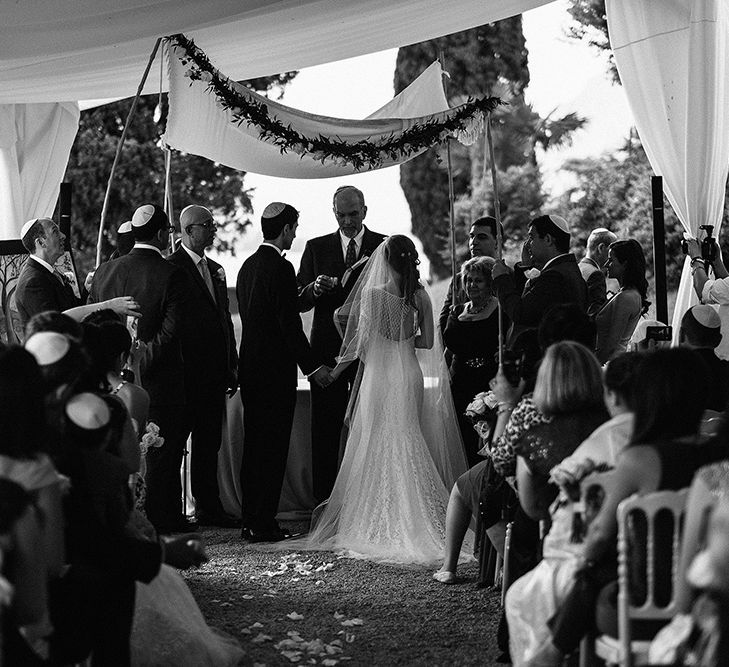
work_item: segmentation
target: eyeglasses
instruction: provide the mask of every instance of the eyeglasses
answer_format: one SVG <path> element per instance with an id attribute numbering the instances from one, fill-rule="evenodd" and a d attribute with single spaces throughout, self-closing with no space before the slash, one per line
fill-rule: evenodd
<path id="1" fill-rule="evenodd" d="M 207 230 L 212 230 L 216 229 L 216 224 L 212 221 L 207 221 L 209 222 L 201 223 L 192 223 L 187 226 L 189 227 L 200 226 Z"/>

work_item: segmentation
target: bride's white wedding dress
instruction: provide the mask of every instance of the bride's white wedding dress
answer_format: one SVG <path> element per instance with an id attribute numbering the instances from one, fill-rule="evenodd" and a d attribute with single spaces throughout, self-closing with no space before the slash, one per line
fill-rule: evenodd
<path id="1" fill-rule="evenodd" d="M 316 510 L 307 547 L 344 552 L 348 555 L 387 562 L 431 564 L 443 558 L 446 509 L 452 484 L 466 468 L 466 460 L 455 416 L 441 348 L 437 343 L 433 349 L 416 350 L 416 343 L 423 344 L 424 317 L 433 319 L 428 295 L 421 289 L 416 292 L 416 307 L 378 281 L 377 272 L 370 271 L 369 283 L 365 275 L 359 296 L 354 297 L 356 313 L 350 314 L 341 357 L 358 357 L 362 361 L 348 413 L 349 432 L 343 461 L 330 499 Z M 433 345 L 434 337 L 431 324 L 427 344 Z M 377 262 L 377 251 L 369 261 Z"/>

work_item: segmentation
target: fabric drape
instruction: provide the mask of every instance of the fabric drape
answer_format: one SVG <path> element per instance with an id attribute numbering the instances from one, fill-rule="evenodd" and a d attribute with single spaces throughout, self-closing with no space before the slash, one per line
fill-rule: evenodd
<path id="1" fill-rule="evenodd" d="M 725 0 L 640 0 L 607 0 L 606 5 L 610 37 L 616 63 L 641 140 L 654 172 L 663 176 L 666 196 L 687 232 L 696 237 L 701 224 L 714 224 L 717 234 L 721 223 L 729 163 L 729 5 Z M 698 299 L 693 291 L 688 258 L 685 262 L 673 317 L 674 344 L 676 344 L 682 315 Z"/>
<path id="2" fill-rule="evenodd" d="M 71 148 L 78 128 L 79 108 L 75 102 L 46 104 L 0 104 L 0 240 L 17 239 L 21 228 L 25 221 L 32 218 L 50 216 L 53 212 Z"/>

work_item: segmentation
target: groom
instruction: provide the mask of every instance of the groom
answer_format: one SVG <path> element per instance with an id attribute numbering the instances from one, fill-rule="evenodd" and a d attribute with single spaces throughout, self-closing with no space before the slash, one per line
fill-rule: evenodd
<path id="1" fill-rule="evenodd" d="M 297 278 L 299 289 L 299 307 L 302 313 L 314 308 L 311 342 L 312 349 L 326 365 L 333 367 L 342 342 L 333 320 L 334 311 L 343 304 L 368 258 L 385 237 L 364 227 L 363 223 L 367 210 L 362 192 L 353 186 L 341 186 L 333 196 L 333 210 L 339 227 L 337 232 L 309 240 L 305 246 Z M 313 493 L 319 503 L 329 497 L 337 475 L 340 438 L 350 393 L 357 371 L 357 365 L 353 364 L 327 389 L 311 384 L 311 425 Z"/>

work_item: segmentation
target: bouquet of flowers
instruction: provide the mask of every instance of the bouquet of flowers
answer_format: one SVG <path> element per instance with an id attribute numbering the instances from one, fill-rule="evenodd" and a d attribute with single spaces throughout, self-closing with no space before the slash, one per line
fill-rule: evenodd
<path id="1" fill-rule="evenodd" d="M 140 443 L 140 448 L 143 455 L 147 453 L 147 451 L 150 447 L 155 448 L 161 447 L 164 444 L 165 440 L 160 434 L 159 426 L 152 422 L 148 422 Z"/>
<path id="2" fill-rule="evenodd" d="M 498 402 L 492 391 L 479 392 L 467 406 L 464 415 L 468 417 L 476 431 L 483 440 L 487 440 L 490 432 L 490 422 L 494 414 L 494 410 L 497 406 Z"/>

